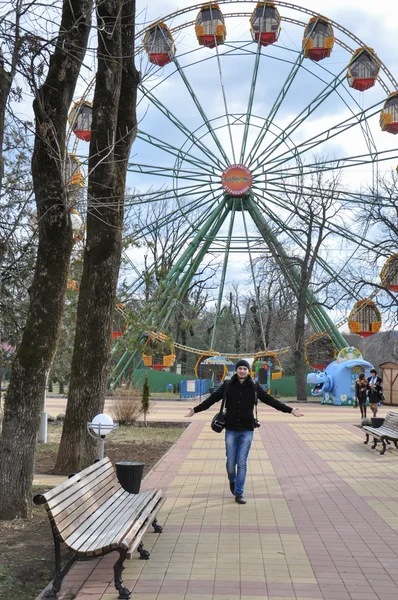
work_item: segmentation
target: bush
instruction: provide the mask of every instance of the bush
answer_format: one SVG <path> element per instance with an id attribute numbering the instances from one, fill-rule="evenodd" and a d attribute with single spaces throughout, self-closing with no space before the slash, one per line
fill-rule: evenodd
<path id="1" fill-rule="evenodd" d="M 63 413 L 61 413 L 56 416 L 56 421 L 59 422 L 63 422 L 65 419 L 65 414 Z"/>
<path id="2" fill-rule="evenodd" d="M 141 405 L 142 411 L 144 415 L 144 423 L 147 427 L 147 423 L 146 416 L 150 406 L 150 389 L 148 377 L 146 375 L 145 380 L 143 385 L 142 394 L 142 403 Z"/>
<path id="3" fill-rule="evenodd" d="M 139 417 L 142 413 L 142 391 L 138 388 L 130 388 L 128 389 L 118 389 L 112 400 L 112 405 L 110 411 L 114 420 L 119 422 L 120 425 L 133 424 Z"/>

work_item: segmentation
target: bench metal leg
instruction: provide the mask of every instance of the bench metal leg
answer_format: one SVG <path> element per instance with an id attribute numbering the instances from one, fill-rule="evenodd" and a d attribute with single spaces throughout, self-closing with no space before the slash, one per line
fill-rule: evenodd
<path id="1" fill-rule="evenodd" d="M 386 451 L 386 442 L 384 438 L 383 438 L 380 440 L 383 446 L 383 450 L 380 453 L 380 455 L 384 455 Z"/>
<path id="2" fill-rule="evenodd" d="M 143 543 L 141 542 L 137 548 L 137 550 L 140 554 L 140 559 L 147 560 L 150 558 L 150 552 L 144 549 Z"/>
<path id="3" fill-rule="evenodd" d="M 366 439 L 364 442 L 364 444 L 368 444 L 369 438 L 369 434 L 367 433 L 365 433 Z"/>
<path id="4" fill-rule="evenodd" d="M 113 567 L 114 573 L 114 581 L 115 587 L 119 594 L 118 599 L 123 600 L 129 600 L 131 596 L 131 593 L 129 589 L 123 586 L 122 573 L 124 569 L 124 565 L 123 564 L 126 558 L 127 554 L 127 550 L 123 549 L 118 549 L 119 557 Z"/>
<path id="5" fill-rule="evenodd" d="M 65 576 L 68 572 L 77 559 L 76 553 L 67 562 L 62 569 L 61 567 L 61 555 L 60 542 L 58 537 L 56 533 L 52 529 L 54 543 L 55 557 L 54 578 L 53 576 L 52 588 L 46 591 L 43 595 L 44 598 L 57 598 L 57 595 L 61 588 L 62 582 Z"/>
<path id="6" fill-rule="evenodd" d="M 163 531 L 163 527 L 157 523 L 159 522 L 157 520 L 156 517 L 152 523 L 153 528 L 155 533 L 162 533 Z"/>
<path id="7" fill-rule="evenodd" d="M 377 444 L 379 440 L 375 438 L 373 438 L 373 446 L 372 444 L 371 448 L 374 449 L 377 447 Z"/>

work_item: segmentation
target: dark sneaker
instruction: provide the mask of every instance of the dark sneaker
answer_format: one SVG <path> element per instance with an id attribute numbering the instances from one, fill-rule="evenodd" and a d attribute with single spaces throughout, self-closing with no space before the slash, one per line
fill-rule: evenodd
<path id="1" fill-rule="evenodd" d="M 235 482 L 231 482 L 230 480 L 229 484 L 230 490 L 233 496 L 234 494 L 235 496 Z"/>
<path id="2" fill-rule="evenodd" d="M 242 496 L 237 496 L 236 495 L 235 500 L 238 504 L 245 504 L 247 503 L 246 499 Z"/>

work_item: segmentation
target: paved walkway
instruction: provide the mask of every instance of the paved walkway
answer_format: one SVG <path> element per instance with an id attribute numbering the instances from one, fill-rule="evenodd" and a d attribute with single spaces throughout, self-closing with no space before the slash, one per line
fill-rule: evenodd
<path id="1" fill-rule="evenodd" d="M 383 456 L 363 444 L 364 436 L 354 424 L 360 420 L 356 409 L 311 405 L 300 405 L 306 416 L 300 419 L 259 406 L 261 428 L 255 432 L 255 439 L 249 459 L 249 470 L 246 488 L 247 506 L 237 505 L 230 493 L 225 473 L 224 436 L 213 433 L 209 426 L 213 410 L 198 414 L 177 443 L 144 483 L 144 488 L 157 487 L 167 490 L 167 500 L 158 518 L 165 530 L 161 535 L 147 533 L 144 538 L 145 547 L 151 551 L 151 560 L 142 562 L 138 556 L 125 563 L 124 584 L 132 590 L 133 600 L 325 600 L 395 600 L 398 595 L 398 450 L 392 448 Z M 101 560 L 76 564 L 64 581 L 60 600 L 117 600 L 112 582 L 112 567 L 115 557 L 111 554 Z M 152 420 L 180 420 L 187 411 L 187 404 L 158 402 L 151 415 Z M 388 411 L 382 407 L 380 417 Z"/>

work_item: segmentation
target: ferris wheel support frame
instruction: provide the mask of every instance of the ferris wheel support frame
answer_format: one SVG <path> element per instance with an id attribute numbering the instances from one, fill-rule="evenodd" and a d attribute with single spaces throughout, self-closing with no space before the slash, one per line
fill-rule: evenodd
<path id="1" fill-rule="evenodd" d="M 211 214 L 201 229 L 189 245 L 174 267 L 170 271 L 165 280 L 166 285 L 156 303 L 155 308 L 151 311 L 146 320 L 146 328 L 153 329 L 157 329 L 169 320 L 174 310 L 179 299 L 184 297 L 189 285 L 215 237 L 228 215 L 231 209 L 231 201 L 223 200 Z M 114 369 L 110 377 L 110 383 L 115 388 L 140 350 L 137 348 L 132 354 L 122 368 L 121 359 Z M 173 288 L 177 287 L 178 283 L 178 289 L 177 294 L 172 294 Z M 187 271 L 183 272 L 192 258 L 192 262 Z M 202 246 L 195 257 L 194 256 L 202 242 Z M 126 353 L 122 357 L 124 362 Z M 116 372 L 121 369 L 119 373 Z"/>
<path id="2" fill-rule="evenodd" d="M 288 280 L 297 297 L 300 285 L 300 276 L 297 268 L 290 264 L 289 258 L 282 245 L 274 234 L 250 195 L 248 195 L 246 202 L 247 209 L 275 260 Z M 311 290 L 307 290 L 307 302 L 308 304 L 307 315 L 315 330 L 319 332 L 326 330 L 329 334 L 335 347 L 340 350 L 347 345 L 345 340 L 329 317 L 324 309 L 320 306 Z"/>
<path id="3" fill-rule="evenodd" d="M 234 206 L 237 199 L 226 197 L 216 208 L 165 279 L 166 285 L 146 321 L 146 326 L 152 330 L 164 327 L 170 319 L 177 306 L 178 301 L 183 298 L 197 270 L 215 237 L 230 212 L 234 213 Z M 300 288 L 300 276 L 296 266 L 289 264 L 289 257 L 267 223 L 250 194 L 242 199 L 242 209 L 247 210 L 274 259 L 284 274 L 297 298 Z M 312 291 L 307 289 L 307 316 L 316 332 L 326 331 L 330 336 L 334 345 L 338 351 L 347 346 L 347 342 L 335 326 L 322 307 L 318 303 Z M 111 375 L 110 381 L 113 387 L 117 385 L 139 352 L 139 348 L 136 349 L 122 368 L 119 360 Z M 195 253 L 202 242 L 204 243 L 195 257 Z M 184 274 L 184 270 L 192 259 L 191 264 Z M 224 278 L 226 269 L 224 260 L 223 271 Z M 177 294 L 172 293 L 173 288 L 177 288 Z M 215 335 L 213 331 L 212 339 L 214 343 Z"/>

